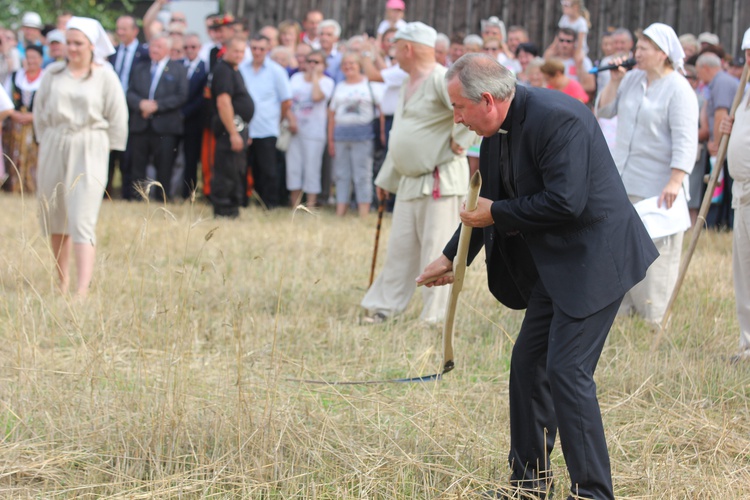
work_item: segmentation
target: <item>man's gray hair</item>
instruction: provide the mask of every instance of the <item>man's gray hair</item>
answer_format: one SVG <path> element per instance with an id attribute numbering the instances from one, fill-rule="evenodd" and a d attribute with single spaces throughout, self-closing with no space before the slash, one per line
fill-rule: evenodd
<path id="1" fill-rule="evenodd" d="M 696 67 L 701 67 L 703 66 L 713 68 L 722 68 L 721 60 L 719 56 L 711 52 L 706 52 L 698 57 L 696 63 Z"/>
<path id="2" fill-rule="evenodd" d="M 505 101 L 513 97 L 515 92 L 516 78 L 513 73 L 500 64 L 497 60 L 485 54 L 479 53 L 471 53 L 463 56 L 454 63 L 446 74 L 446 81 L 450 81 L 457 76 L 462 86 L 462 95 L 473 102 L 481 101 L 483 93 L 489 93 L 496 99 Z"/>
<path id="3" fill-rule="evenodd" d="M 629 29 L 620 27 L 622 28 L 618 28 L 611 34 L 616 35 L 626 35 L 627 37 L 632 43 L 633 40 L 634 42 L 632 33 Z"/>
<path id="4" fill-rule="evenodd" d="M 448 49 L 450 45 L 450 39 L 446 34 L 442 33 L 438 33 L 436 39 L 435 45 L 436 47 L 440 44 L 444 45 L 445 48 Z"/>
<path id="5" fill-rule="evenodd" d="M 680 42 L 683 46 L 688 45 L 692 47 L 696 52 L 696 53 L 700 51 L 701 47 L 699 42 L 697 38 L 691 33 L 687 33 L 678 37 Z"/>
<path id="6" fill-rule="evenodd" d="M 159 33 L 153 36 L 152 35 L 150 42 L 152 43 L 157 40 L 162 39 L 166 41 L 167 48 L 171 50 L 171 49 L 173 45 L 173 41 L 170 35 L 166 33 Z"/>
<path id="7" fill-rule="evenodd" d="M 332 19 L 325 19 L 319 23 L 317 29 L 317 33 L 320 34 L 324 28 L 328 28 L 333 27 L 334 29 L 334 35 L 336 38 L 340 38 L 341 32 L 341 26 L 336 20 Z"/>
<path id="8" fill-rule="evenodd" d="M 484 41 L 481 36 L 480 36 L 476 34 L 469 34 L 464 38 L 463 43 L 465 45 L 477 45 L 481 47 L 483 45 Z"/>

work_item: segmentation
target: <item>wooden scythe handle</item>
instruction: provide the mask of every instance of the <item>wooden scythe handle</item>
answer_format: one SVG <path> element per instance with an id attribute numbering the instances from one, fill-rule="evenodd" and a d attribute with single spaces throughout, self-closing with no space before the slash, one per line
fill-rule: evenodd
<path id="1" fill-rule="evenodd" d="M 454 357 L 452 340 L 458 296 L 462 289 L 466 270 L 469 245 L 473 228 L 462 223 L 457 253 L 453 261 L 454 282 L 453 282 L 445 319 L 443 334 L 444 352 L 444 363 L 443 374 L 454 368 Z M 480 174 L 477 170 L 471 178 L 469 192 L 466 203 L 466 211 L 476 211 L 482 180 Z"/>

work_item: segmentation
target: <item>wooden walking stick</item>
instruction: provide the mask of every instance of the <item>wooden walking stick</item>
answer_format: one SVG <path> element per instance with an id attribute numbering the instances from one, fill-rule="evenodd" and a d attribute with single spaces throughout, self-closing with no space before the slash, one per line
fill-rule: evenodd
<path id="1" fill-rule="evenodd" d="M 371 271 L 369 280 L 368 289 L 371 287 L 374 280 L 375 271 L 377 256 L 378 252 L 379 240 L 383 215 L 385 207 L 385 195 L 378 195 L 378 205 L 377 222 L 373 254 L 371 266 Z"/>
<path id="2" fill-rule="evenodd" d="M 726 155 L 729 139 L 729 134 L 723 134 L 720 141 L 716 162 L 709 178 L 707 189 L 698 214 L 697 221 L 692 232 L 690 245 L 685 256 L 682 260 L 677 280 L 663 317 L 662 322 L 653 343 L 652 352 L 657 351 L 670 317 L 670 313 L 685 277 L 689 265 L 705 223 L 705 218 L 710 207 L 713 190 L 717 182 L 718 176 L 723 167 Z M 748 66 L 745 65 L 739 85 L 731 107 L 730 116 L 733 118 L 743 96 L 745 86 L 748 82 L 749 73 Z"/>
<path id="3" fill-rule="evenodd" d="M 452 338 L 458 297 L 462 289 L 466 270 L 468 251 L 472 230 L 468 225 L 462 224 L 460 232 L 458 248 L 453 263 L 454 280 L 452 286 L 446 314 L 443 332 L 444 356 L 444 362 L 443 373 L 447 373 L 454 368 L 454 358 Z M 482 180 L 478 169 L 471 178 L 469 192 L 466 203 L 466 211 L 476 211 Z"/>

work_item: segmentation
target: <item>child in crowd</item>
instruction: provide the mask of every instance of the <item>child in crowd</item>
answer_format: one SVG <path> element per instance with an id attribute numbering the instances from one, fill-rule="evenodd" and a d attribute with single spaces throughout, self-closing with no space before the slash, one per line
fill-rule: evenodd
<path id="1" fill-rule="evenodd" d="M 577 46 L 578 50 L 582 50 L 583 54 L 587 56 L 589 49 L 587 43 L 587 35 L 591 25 L 588 11 L 585 6 L 583 0 L 562 0 L 561 5 L 563 10 L 563 14 L 557 26 L 561 28 L 570 28 L 578 33 L 578 41 Z"/>
<path id="2" fill-rule="evenodd" d="M 405 10 L 405 4 L 403 0 L 390 0 L 386 3 L 385 18 L 379 25 L 377 31 L 377 36 L 380 37 L 390 28 L 401 28 L 406 25 L 406 21 L 404 20 Z"/>

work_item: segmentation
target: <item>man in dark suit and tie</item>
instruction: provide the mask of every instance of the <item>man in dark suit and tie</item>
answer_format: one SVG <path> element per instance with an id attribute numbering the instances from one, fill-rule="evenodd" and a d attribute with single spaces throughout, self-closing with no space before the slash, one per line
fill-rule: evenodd
<path id="1" fill-rule="evenodd" d="M 454 110 L 454 118 L 484 137 L 480 153 L 480 170 L 484 181 L 476 211 L 460 213 L 462 221 L 472 228 L 469 261 L 485 246 L 489 289 L 502 304 L 527 311 L 512 353 L 509 391 L 511 440 L 509 459 L 513 491 L 492 493 L 502 498 L 529 497 L 548 498 L 552 490 L 550 455 L 558 430 L 575 498 L 614 499 L 608 451 L 593 376 L 602 348 L 625 292 L 642 279 L 658 253 L 628 198 L 594 115 L 585 106 L 562 93 L 516 85 L 515 77 L 494 59 L 482 54 L 469 54 L 458 60 L 447 73 L 448 91 Z M 458 247 L 458 231 L 438 259 L 426 267 L 418 282 L 438 277 L 435 286 L 453 282 L 449 272 Z"/>
<path id="2" fill-rule="evenodd" d="M 193 33 L 186 35 L 184 47 L 186 56 L 184 63 L 187 71 L 188 85 L 188 97 L 182 108 L 182 113 L 184 120 L 184 126 L 183 145 L 185 162 L 184 181 L 182 192 L 184 198 L 188 198 L 197 185 L 197 166 L 201 153 L 202 140 L 206 117 L 203 112 L 205 103 L 204 92 L 207 81 L 208 75 L 205 63 L 198 57 L 201 49 L 201 44 L 199 36 Z"/>
<path id="3" fill-rule="evenodd" d="M 139 62 L 149 60 L 148 50 L 146 46 L 140 43 L 137 38 L 139 31 L 135 18 L 129 15 L 123 15 L 116 20 L 116 33 L 121 43 L 116 47 L 116 53 L 107 58 L 118 75 L 125 93 L 127 92 L 130 72 Z M 132 199 L 134 194 L 131 188 L 132 183 L 130 163 L 131 151 L 129 145 L 124 152 L 111 151 L 109 161 L 109 174 L 107 188 L 107 193 L 112 194 L 112 183 L 116 167 L 119 163 L 122 180 L 122 196 L 126 199 Z"/>
<path id="4" fill-rule="evenodd" d="M 183 121 L 181 109 L 187 98 L 188 84 L 186 68 L 182 62 L 170 60 L 169 53 L 171 46 L 171 39 L 163 34 L 152 38 L 149 44 L 150 61 L 138 63 L 131 72 L 127 96 L 127 100 L 130 113 L 130 134 L 132 150 L 132 169 L 134 182 L 143 182 L 146 178 L 146 167 L 151 157 L 157 172 L 157 180 L 162 186 L 165 198 L 169 196 L 172 171 L 179 137 L 183 132 Z"/>

